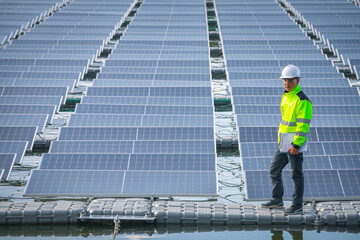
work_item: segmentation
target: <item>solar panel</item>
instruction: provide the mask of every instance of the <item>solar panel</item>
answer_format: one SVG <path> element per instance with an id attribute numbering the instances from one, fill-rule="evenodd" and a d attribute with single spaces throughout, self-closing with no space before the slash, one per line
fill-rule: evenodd
<path id="1" fill-rule="evenodd" d="M 38 114 L 42 114 L 40 115 L 46 114 L 48 115 L 47 122 L 51 123 L 57 106 L 45 105 L 34 105 L 36 106 L 28 105 L 0 105 L 0 114 L 33 114 L 31 115 Z"/>
<path id="2" fill-rule="evenodd" d="M 24 192 L 24 196 L 77 196 L 75 197 L 84 196 L 97 196 L 101 197 L 120 196 L 121 194 L 122 185 L 124 178 L 124 171 L 96 170 L 32 170 L 29 180 Z"/>
<path id="3" fill-rule="evenodd" d="M 27 146 L 27 150 L 31 150 L 34 142 L 36 133 L 37 131 L 37 127 L 0 127 L 0 140 L 13 141 L 20 141 L 24 140 L 30 142 Z"/>
<path id="4" fill-rule="evenodd" d="M 152 127 L 146 128 L 148 127 L 138 128 L 137 135 L 137 140 L 196 140 L 194 139 L 201 140 L 214 140 L 214 132 L 213 127 Z"/>
<path id="5" fill-rule="evenodd" d="M 96 154 L 93 153 L 89 154 L 66 154 L 60 153 L 58 154 L 53 153 L 49 154 L 44 154 L 42 159 L 40 163 L 39 169 L 56 169 L 79 170 L 127 170 L 129 163 L 129 154 L 110 154 L 106 153 Z"/>
<path id="6" fill-rule="evenodd" d="M 338 155 L 334 156 L 329 156 L 330 161 L 333 169 L 360 169 L 360 155 Z"/>
<path id="7" fill-rule="evenodd" d="M 319 141 L 360 141 L 360 127 L 317 127 L 317 133 Z"/>
<path id="8" fill-rule="evenodd" d="M 39 132 L 43 132 L 48 118 L 48 115 L 32 115 L 14 114 L 10 115 L 4 114 L 0 114 L 0 125 L 3 126 L 37 126 Z"/>
<path id="9" fill-rule="evenodd" d="M 140 115 L 144 114 L 145 110 L 145 106 L 141 105 L 112 105 L 108 104 L 104 105 L 100 104 L 77 104 L 76 108 L 75 113 L 83 113 L 104 114 L 140 114 Z"/>
<path id="10" fill-rule="evenodd" d="M 45 87 L 49 86 L 58 87 L 68 87 L 70 92 L 72 92 L 74 89 L 77 83 L 77 80 L 73 79 L 68 80 L 66 79 L 55 79 L 53 82 L 52 80 L 50 81 L 47 79 L 40 80 L 36 79 L 16 79 L 12 86 L 17 87 L 29 86 L 30 87 Z"/>
<path id="11" fill-rule="evenodd" d="M 360 169 L 353 169 L 351 170 L 338 170 L 340 179 L 341 181 L 343 190 L 346 197 L 359 199 L 360 193 Z"/>
<path id="12" fill-rule="evenodd" d="M 199 106 L 146 106 L 145 114 L 158 114 L 162 115 L 166 114 L 171 115 L 213 115 L 213 107 Z"/>
<path id="13" fill-rule="evenodd" d="M 154 87 L 150 89 L 150 96 L 153 96 L 158 97 L 162 96 L 167 97 L 165 96 L 174 97 L 206 97 L 211 98 L 212 94 L 211 92 L 211 88 L 207 87 Z"/>
<path id="14" fill-rule="evenodd" d="M 62 96 L 63 98 L 63 103 L 65 103 L 68 90 L 68 87 L 5 87 L 2 94 L 4 96 Z"/>
<path id="15" fill-rule="evenodd" d="M 215 167 L 216 160 L 214 154 L 130 154 L 129 170 L 150 170 L 157 171 L 161 170 L 174 171 L 215 171 L 216 165 Z"/>
<path id="16" fill-rule="evenodd" d="M 360 154 L 360 141 L 354 142 L 343 142 L 339 141 L 337 142 L 325 142 L 323 143 L 325 151 L 326 154 L 329 155 L 356 154 Z"/>
<path id="17" fill-rule="evenodd" d="M 4 169 L 0 169 L 0 179 L 2 179 L 5 171 Z"/>
<path id="18" fill-rule="evenodd" d="M 93 87 L 88 89 L 86 96 L 146 96 L 163 97 L 167 96 L 172 97 L 211 97 L 211 88 L 205 87 L 151 87 L 153 88 L 145 87 L 136 87 L 138 88 L 130 87 Z"/>
<path id="19" fill-rule="evenodd" d="M 70 118 L 67 125 L 71 127 L 77 126 L 82 127 L 88 127 L 92 126 L 93 127 L 97 126 L 110 127 L 133 126 L 141 126 L 142 119 L 142 115 L 118 115 L 98 114 L 74 114 L 70 116 Z"/>
<path id="20" fill-rule="evenodd" d="M 57 106 L 57 110 L 55 111 L 59 111 L 61 104 L 62 100 L 62 96 L 45 96 L 47 97 L 41 96 L 0 96 L 0 104 L 5 105 L 55 105 Z"/>
<path id="21" fill-rule="evenodd" d="M 49 151 L 49 153 L 106 153 L 132 153 L 134 144 L 133 141 L 102 141 L 82 140 L 80 141 L 52 141 Z"/>
<path id="22" fill-rule="evenodd" d="M 217 177 L 215 171 L 206 172 L 204 171 L 127 171 L 125 177 L 122 193 L 123 195 L 134 196 L 176 196 L 180 195 L 195 196 L 201 195 L 206 196 L 213 196 L 217 195 Z"/>
<path id="23" fill-rule="evenodd" d="M 144 105 L 147 103 L 148 99 L 147 97 L 141 97 L 131 98 L 127 96 L 123 97 L 103 96 L 84 96 L 82 99 L 81 103 L 101 104 L 114 104 L 123 105 L 121 104 L 128 105 Z"/>
<path id="24" fill-rule="evenodd" d="M 150 126 L 154 127 L 158 126 L 159 127 L 164 126 L 189 127 L 196 127 L 194 126 L 203 127 L 213 127 L 214 125 L 214 120 L 212 116 L 202 115 L 197 116 L 189 115 L 191 116 L 183 115 L 144 115 L 142 121 L 142 126 Z"/>
<path id="25" fill-rule="evenodd" d="M 149 97 L 147 103 L 147 105 L 161 105 L 166 106 L 164 105 L 179 106 L 212 106 L 213 102 L 212 98 L 208 97 L 190 97 L 192 98 L 184 97 Z"/>
<path id="26" fill-rule="evenodd" d="M 147 154 L 154 153 L 214 153 L 215 151 L 214 141 L 177 141 L 169 140 L 167 141 L 135 141 L 134 146 L 133 153 L 149 153 Z"/>
<path id="27" fill-rule="evenodd" d="M 304 170 L 305 187 L 306 191 L 304 191 L 304 200 L 319 199 L 324 199 L 322 200 L 331 199 L 339 199 L 344 198 L 344 194 L 338 174 L 337 170 Z M 258 200 L 271 199 L 271 185 L 270 176 L 268 171 L 245 171 L 246 190 L 246 195 L 248 200 Z M 291 179 L 291 171 L 283 171 L 284 199 L 291 199 L 293 191 L 293 183 Z"/>
<path id="28" fill-rule="evenodd" d="M 61 140 L 136 140 L 137 136 L 138 128 L 116 127 L 69 127 L 65 128 L 61 128 L 58 139 Z"/>
<path id="29" fill-rule="evenodd" d="M 15 162 L 16 154 L 5 154 L 1 153 L 0 156 L 0 169 L 2 169 L 4 170 L 2 174 L 2 178 L 0 180 L 3 179 L 4 179 L 7 181 L 9 179 L 12 168 Z"/>
<path id="30" fill-rule="evenodd" d="M 14 154 L 16 154 L 15 162 L 19 164 L 21 164 L 23 157 L 27 148 L 28 142 L 26 141 L 0 141 L 0 153 L 3 154 L 9 153 Z"/>

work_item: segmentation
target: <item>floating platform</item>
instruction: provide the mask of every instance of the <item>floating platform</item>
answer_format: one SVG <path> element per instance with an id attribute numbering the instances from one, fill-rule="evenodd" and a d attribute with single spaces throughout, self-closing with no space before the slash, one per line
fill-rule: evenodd
<path id="1" fill-rule="evenodd" d="M 88 203 L 75 201 L 33 202 L 0 202 L 0 224 L 4 225 L 21 224 L 73 224 L 79 221 L 115 221 L 119 223 L 122 221 L 144 221 L 149 223 L 166 224 L 220 225 L 291 225 L 320 226 L 324 225 L 329 226 L 360 226 L 360 201 L 326 202 L 317 203 L 314 208 L 308 205 L 304 206 L 303 214 L 295 215 L 285 216 L 282 209 L 269 209 L 261 208 L 260 205 L 248 204 L 205 202 L 153 201 L 146 199 L 124 199 L 108 198 L 106 199 L 96 199 Z"/>

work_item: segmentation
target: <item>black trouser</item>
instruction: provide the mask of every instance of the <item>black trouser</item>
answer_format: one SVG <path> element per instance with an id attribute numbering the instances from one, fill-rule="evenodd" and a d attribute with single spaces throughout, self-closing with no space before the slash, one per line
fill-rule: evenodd
<path id="1" fill-rule="evenodd" d="M 294 191 L 293 195 L 292 200 L 293 205 L 302 206 L 303 202 L 304 184 L 304 179 L 302 170 L 303 156 L 303 152 L 296 155 L 292 155 L 289 153 L 283 153 L 278 150 L 275 155 L 272 161 L 270 168 L 270 174 L 272 181 L 272 198 L 279 202 L 283 202 L 283 196 L 284 190 L 282 180 L 282 171 L 285 166 L 290 162 L 292 177 L 294 184 Z"/>

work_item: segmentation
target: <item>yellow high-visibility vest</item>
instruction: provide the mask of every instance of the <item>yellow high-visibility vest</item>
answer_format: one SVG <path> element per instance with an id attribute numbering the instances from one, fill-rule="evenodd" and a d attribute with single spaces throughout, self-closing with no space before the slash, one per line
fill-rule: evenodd
<path id="1" fill-rule="evenodd" d="M 289 92 L 285 91 L 282 98 L 281 103 L 281 108 L 282 120 L 279 127 L 278 138 L 279 143 L 280 141 L 280 133 L 295 133 L 294 140 L 292 146 L 298 149 L 304 143 L 307 138 L 307 135 L 309 131 L 310 124 L 312 117 L 312 103 L 301 89 L 299 84 L 293 91 Z"/>

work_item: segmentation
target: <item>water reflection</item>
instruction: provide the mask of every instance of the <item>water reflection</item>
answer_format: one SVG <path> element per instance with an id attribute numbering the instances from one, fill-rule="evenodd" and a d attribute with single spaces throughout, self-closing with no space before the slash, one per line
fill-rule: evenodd
<path id="1" fill-rule="evenodd" d="M 275 240 L 284 240 L 283 234 L 284 232 L 285 231 L 273 230 L 271 231 L 272 235 L 272 238 L 270 239 Z M 303 240 L 303 231 L 288 231 L 290 235 L 291 235 L 293 240 Z"/>
<path id="2" fill-rule="evenodd" d="M 314 233 L 323 231 L 334 232 L 359 233 L 359 227 L 328 227 L 300 226 L 279 225 L 261 226 L 256 225 L 250 226 L 243 225 L 241 226 L 196 226 L 162 225 L 158 226 L 154 225 L 140 224 L 122 224 L 118 232 L 117 237 L 120 237 L 126 235 L 143 235 L 147 236 L 192 233 L 221 232 L 243 232 L 242 234 L 247 234 L 244 232 L 255 231 L 266 231 L 271 233 L 271 240 L 278 240 L 289 239 L 286 235 L 290 234 L 293 240 L 303 240 L 303 235 L 304 231 L 313 231 Z M 30 226 L 18 225 L 0 225 L 0 238 L 5 237 L 75 237 L 86 238 L 90 236 L 104 236 L 112 238 L 114 229 L 112 224 L 79 224 L 77 225 L 34 225 Z"/>

